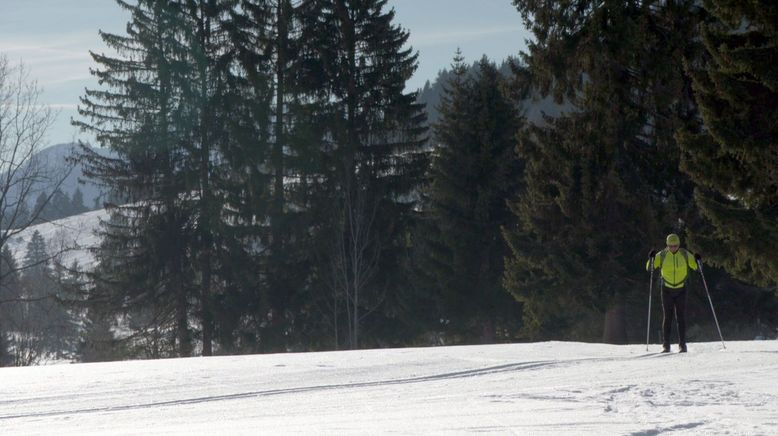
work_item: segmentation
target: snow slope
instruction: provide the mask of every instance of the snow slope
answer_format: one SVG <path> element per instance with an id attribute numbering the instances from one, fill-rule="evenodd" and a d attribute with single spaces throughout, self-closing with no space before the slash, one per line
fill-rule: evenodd
<path id="1" fill-rule="evenodd" d="M 29 227 L 13 237 L 8 241 L 8 245 L 18 264 L 23 266 L 27 247 L 35 231 L 39 232 L 46 242 L 49 255 L 56 261 L 67 267 L 71 266 L 76 260 L 83 269 L 92 269 L 96 263 L 90 249 L 98 246 L 101 238 L 95 233 L 99 230 L 100 220 L 108 220 L 108 212 L 101 209 Z"/>
<path id="2" fill-rule="evenodd" d="M 692 434 L 778 434 L 778 341 L 728 343 L 727 351 L 720 351 L 720 343 L 692 343 L 688 355 L 645 353 L 645 347 L 553 342 L 526 344 L 198 358 L 0 369 L 0 434 L 334 434 L 598 434 L 619 435 Z"/>

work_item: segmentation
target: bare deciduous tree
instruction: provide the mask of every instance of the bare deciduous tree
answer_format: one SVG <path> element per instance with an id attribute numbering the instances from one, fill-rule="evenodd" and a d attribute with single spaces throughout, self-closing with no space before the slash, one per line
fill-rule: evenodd
<path id="1" fill-rule="evenodd" d="M 41 192 L 46 192 L 42 206 L 46 206 L 67 177 L 69 170 L 63 165 L 60 170 L 55 170 L 40 158 L 39 153 L 45 147 L 46 132 L 55 120 L 57 114 L 48 106 L 40 102 L 41 89 L 35 81 L 30 79 L 28 71 L 21 62 L 17 66 L 11 65 L 7 57 L 0 53 L 0 251 L 8 241 L 21 233 L 39 220 L 43 207 L 30 208 L 30 204 L 38 197 Z M 8 274 L 12 271 L 2 271 L 0 275 L 0 281 Z"/>
<path id="2" fill-rule="evenodd" d="M 43 210 L 67 176 L 69 170 L 63 165 L 61 171 L 55 170 L 40 158 L 39 152 L 45 147 L 46 133 L 57 115 L 50 107 L 40 102 L 41 89 L 35 81 L 30 79 L 28 71 L 21 62 L 13 66 L 5 55 L 0 54 L 0 252 L 11 239 L 19 235 L 38 221 Z M 0 290 L 5 284 L 6 279 L 22 270 L 36 265 L 5 264 L 0 269 Z M 0 298 L 0 304 L 23 304 L 42 299 L 18 294 L 11 298 Z M 0 362 L 7 361 L 7 356 L 2 355 L 6 350 L 6 332 L 19 327 L 3 325 L 0 333 Z M 41 192 L 47 193 L 37 207 L 30 209 L 30 204 L 40 196 Z M 17 344 L 16 348 L 25 348 L 23 344 Z M 23 350 L 17 349 L 17 354 Z"/>
<path id="3" fill-rule="evenodd" d="M 376 234 L 374 226 L 378 211 L 378 200 L 370 198 L 369 194 L 365 188 L 350 189 L 347 185 L 342 200 L 342 208 L 337 224 L 333 252 L 330 259 L 331 277 L 331 285 L 335 298 L 335 328 L 337 332 L 337 300 L 341 295 L 345 298 L 347 319 L 349 344 L 351 349 L 357 349 L 359 345 L 359 322 L 374 309 L 367 309 L 365 313 L 360 313 L 360 308 L 366 305 L 362 298 L 378 268 L 381 246 Z"/>

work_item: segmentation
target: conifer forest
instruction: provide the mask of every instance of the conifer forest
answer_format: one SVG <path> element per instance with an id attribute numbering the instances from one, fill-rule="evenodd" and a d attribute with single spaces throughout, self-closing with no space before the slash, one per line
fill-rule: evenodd
<path id="1" fill-rule="evenodd" d="M 645 342 L 649 287 L 648 252 L 664 248 L 667 234 L 677 233 L 687 251 L 700 254 L 724 335 L 731 339 L 776 338 L 778 325 L 778 2 L 771 0 L 573 0 L 558 1 L 512 0 L 516 22 L 532 32 L 525 49 L 516 41 L 516 57 L 467 62 L 460 51 L 420 90 L 407 89 L 419 56 L 386 0 L 114 0 L 129 15 L 125 33 L 99 32 L 109 51 L 90 51 L 97 86 L 84 89 L 73 125 L 96 142 L 82 142 L 71 159 L 105 194 L 98 244 L 91 249 L 96 265 L 61 264 L 39 232 L 16 257 L 7 246 L 18 230 L 87 211 L 82 193 L 17 191 L 16 168 L 3 164 L 0 185 L 0 365 L 29 365 L 52 359 L 84 361 L 560 340 L 622 344 Z M 699 273 L 689 277 L 689 340 L 718 340 Z M 17 82 L 8 61 L 0 62 L 0 99 L 12 102 Z M 0 152 L 5 160 L 15 132 L 7 127 L 9 105 L 0 103 Z M 656 305 L 652 325 L 659 326 L 661 307 Z"/>

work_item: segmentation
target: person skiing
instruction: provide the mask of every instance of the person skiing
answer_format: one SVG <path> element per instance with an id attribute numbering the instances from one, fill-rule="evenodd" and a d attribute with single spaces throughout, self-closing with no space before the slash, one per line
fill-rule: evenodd
<path id="1" fill-rule="evenodd" d="M 653 260 L 653 269 L 660 269 L 663 284 L 661 293 L 663 312 L 662 332 L 663 336 L 663 353 L 670 352 L 671 329 L 674 317 L 677 317 L 679 341 L 679 352 L 687 352 L 686 337 L 686 303 L 687 295 L 685 284 L 689 269 L 698 270 L 697 262 L 702 260 L 700 254 L 692 254 L 685 249 L 680 247 L 680 237 L 673 233 L 666 237 L 666 248 L 660 251 L 651 250 L 646 266 L 647 272 L 651 266 Z"/>

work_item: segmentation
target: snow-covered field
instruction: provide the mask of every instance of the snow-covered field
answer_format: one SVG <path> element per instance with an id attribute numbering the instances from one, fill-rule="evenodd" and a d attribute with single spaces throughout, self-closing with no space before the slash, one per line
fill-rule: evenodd
<path id="1" fill-rule="evenodd" d="M 404 349 L 180 359 L 0 369 L 0 434 L 335 434 L 596 434 L 601 435 L 710 434 L 778 435 L 778 341 L 730 342 L 726 351 L 720 351 L 720 343 L 692 343 L 688 355 L 645 353 L 645 347 L 555 342 L 528 344 Z"/>

